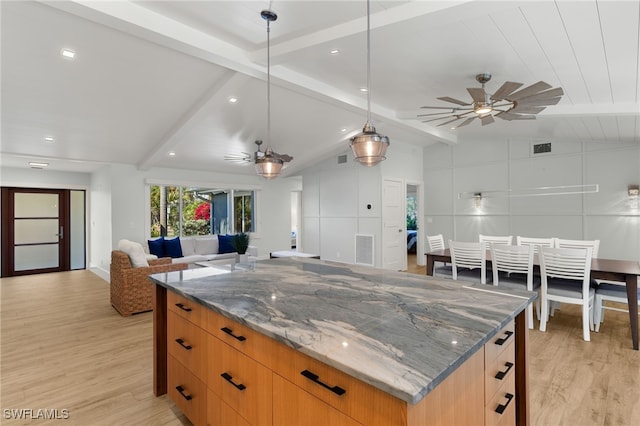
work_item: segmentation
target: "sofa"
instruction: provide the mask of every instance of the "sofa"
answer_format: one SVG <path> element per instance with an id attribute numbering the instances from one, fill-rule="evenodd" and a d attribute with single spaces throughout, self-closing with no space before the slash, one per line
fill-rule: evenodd
<path id="1" fill-rule="evenodd" d="M 183 270 L 187 268 L 186 264 L 173 264 L 170 258 L 147 259 L 134 256 L 130 257 L 127 252 L 119 250 L 113 250 L 111 254 L 110 275 L 110 301 L 112 306 L 123 316 L 149 311 L 153 309 L 153 284 L 148 277 L 151 274 Z M 144 266 L 144 259 L 148 266 Z M 140 244 L 140 250 L 144 252 Z"/>
<path id="2" fill-rule="evenodd" d="M 238 254 L 233 245 L 233 235 L 207 235 L 205 236 L 181 237 L 170 238 L 162 237 L 148 240 L 149 254 L 161 257 L 171 257 L 171 262 L 175 264 L 191 264 L 197 262 L 221 260 L 222 261 L 231 261 L 235 260 Z M 257 248 L 253 246 L 249 246 L 246 253 L 250 256 L 257 257 L 258 253 Z"/>

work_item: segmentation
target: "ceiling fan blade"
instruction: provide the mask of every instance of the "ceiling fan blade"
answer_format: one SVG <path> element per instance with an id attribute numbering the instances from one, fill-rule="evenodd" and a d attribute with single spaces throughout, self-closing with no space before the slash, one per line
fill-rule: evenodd
<path id="1" fill-rule="evenodd" d="M 514 93 L 512 93 L 508 96 L 506 98 L 510 100 L 516 100 L 530 96 L 551 88 L 552 86 L 547 83 L 543 81 L 538 82 Z"/>
<path id="2" fill-rule="evenodd" d="M 506 81 L 491 97 L 492 100 L 501 100 L 519 88 L 523 85 L 522 83 L 512 82 Z"/>
<path id="3" fill-rule="evenodd" d="M 460 105 L 465 106 L 472 105 L 469 103 L 465 102 L 449 97 L 440 97 L 436 99 L 448 102 L 454 103 Z"/>
<path id="4" fill-rule="evenodd" d="M 243 152 L 240 154 L 233 154 L 224 156 L 224 160 L 241 163 L 244 162 L 251 162 L 252 160 L 252 154 L 246 153 L 247 152 Z"/>
<path id="5" fill-rule="evenodd" d="M 280 154 L 273 152 L 271 154 L 278 158 L 284 162 L 289 162 L 293 160 L 293 157 L 290 156 L 286 154 Z"/>
<path id="6" fill-rule="evenodd" d="M 534 99 L 526 98 L 516 102 L 516 105 L 537 106 L 543 106 L 555 105 L 559 103 L 561 97 L 552 97 L 554 98 Z"/>
<path id="7" fill-rule="evenodd" d="M 511 113 L 507 111 L 508 112 L 501 112 L 497 114 L 495 116 L 508 121 L 517 120 L 531 120 L 531 119 L 535 120 L 537 116 L 533 115 L 524 115 Z"/>
<path id="8" fill-rule="evenodd" d="M 456 129 L 460 127 L 465 126 L 471 123 L 476 117 L 475 116 L 473 117 L 467 118 L 467 119 L 460 124 L 461 125 L 456 126 Z"/>
<path id="9" fill-rule="evenodd" d="M 467 90 L 475 102 L 485 102 L 486 98 L 486 93 L 484 89 L 482 88 L 467 88 Z"/>
<path id="10" fill-rule="evenodd" d="M 447 112 L 430 113 L 426 114 L 420 114 L 416 116 L 418 117 L 422 117 L 439 115 L 443 115 L 445 116 L 453 114 L 449 111 L 445 111 Z M 441 117 L 439 118 L 443 118 L 445 117 Z"/>
<path id="11" fill-rule="evenodd" d="M 438 125 L 439 126 L 443 126 L 453 122 L 457 121 L 461 119 L 460 117 L 456 116 L 454 119 L 447 121 Z"/>
<path id="12" fill-rule="evenodd" d="M 539 100 L 558 97 L 564 94 L 562 88 L 556 88 L 549 90 L 537 93 L 538 94 L 529 95 L 525 97 L 520 98 L 519 102 L 525 102 L 529 100 Z"/>
<path id="13" fill-rule="evenodd" d="M 492 115 L 490 114 L 486 114 L 488 115 L 481 116 L 480 119 L 483 127 L 484 126 L 492 123 L 495 121 Z"/>
<path id="14" fill-rule="evenodd" d="M 544 106 L 539 106 L 523 105 L 519 104 L 507 111 L 511 112 L 509 113 L 530 114 L 537 114 L 547 108 Z"/>

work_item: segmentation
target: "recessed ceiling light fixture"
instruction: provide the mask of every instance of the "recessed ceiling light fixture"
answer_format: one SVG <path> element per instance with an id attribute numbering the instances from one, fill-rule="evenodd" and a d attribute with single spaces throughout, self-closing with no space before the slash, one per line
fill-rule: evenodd
<path id="1" fill-rule="evenodd" d="M 346 132 L 347 130 L 347 128 L 341 128 L 340 131 L 342 132 Z"/>
<path id="2" fill-rule="evenodd" d="M 44 141 L 50 143 L 54 142 L 54 138 L 49 136 L 45 137 L 44 136 Z"/>
<path id="3" fill-rule="evenodd" d="M 174 151 L 170 151 L 169 150 L 168 155 L 172 157 L 175 156 L 176 156 L 176 153 Z"/>
<path id="4" fill-rule="evenodd" d="M 30 162 L 28 163 L 31 168 L 37 169 L 41 169 L 49 166 L 49 163 L 39 162 Z"/>
<path id="5" fill-rule="evenodd" d="M 377 133 L 371 119 L 371 111 L 370 70 L 371 66 L 370 43 L 370 0 L 367 0 L 367 96 L 367 121 L 362 132 L 354 136 L 350 141 L 350 145 L 356 161 L 365 166 L 374 166 L 387 158 L 385 155 L 390 142 L 388 137 Z"/>
<path id="6" fill-rule="evenodd" d="M 75 52 L 69 49 L 64 48 L 64 49 L 61 50 L 61 55 L 65 58 L 70 59 L 74 59 L 76 54 Z"/>
<path id="7" fill-rule="evenodd" d="M 362 92 L 367 92 L 369 91 L 368 88 L 365 87 L 358 89 Z"/>
<path id="8" fill-rule="evenodd" d="M 331 51 L 330 49 L 330 54 L 335 55 L 340 53 L 340 50 L 338 49 L 332 49 Z"/>
<path id="9" fill-rule="evenodd" d="M 231 96 L 233 97 L 229 97 L 228 100 L 231 103 L 236 103 L 238 102 L 238 98 Z"/>

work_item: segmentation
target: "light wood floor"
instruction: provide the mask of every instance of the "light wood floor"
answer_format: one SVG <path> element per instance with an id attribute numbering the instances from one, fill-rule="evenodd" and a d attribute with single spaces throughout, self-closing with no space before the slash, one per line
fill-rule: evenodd
<path id="1" fill-rule="evenodd" d="M 152 315 L 148 313 L 123 318 L 109 305 L 109 284 L 87 270 L 62 273 L 0 279 L 0 424 L 127 425 L 181 425 L 189 423 L 166 397 L 154 398 L 152 391 Z M 531 419 L 533 425 L 640 425 L 640 352 L 632 350 L 627 313 L 608 312 L 600 333 L 593 333 L 591 342 L 582 341 L 579 311 L 564 304 L 551 320 L 546 334 L 533 329 L 530 334 L 531 356 L 530 375 L 531 397 Z M 49 409 L 68 410 L 69 420 L 7 420 L 5 409 Z"/>

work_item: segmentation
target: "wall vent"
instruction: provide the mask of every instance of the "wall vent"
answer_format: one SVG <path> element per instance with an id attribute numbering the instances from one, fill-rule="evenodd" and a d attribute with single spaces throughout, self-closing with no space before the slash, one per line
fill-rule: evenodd
<path id="1" fill-rule="evenodd" d="M 536 154 L 547 153 L 551 152 L 551 143 L 542 143 L 538 144 L 534 144 L 533 147 L 533 154 Z"/>
<path id="2" fill-rule="evenodd" d="M 339 154 L 338 159 L 337 163 L 339 164 L 342 164 L 347 162 L 347 156 L 345 153 L 344 155 L 340 155 Z"/>
<path id="3" fill-rule="evenodd" d="M 355 263 L 361 265 L 374 266 L 374 235 L 356 234 L 355 239 L 355 250 L 356 254 Z"/>

